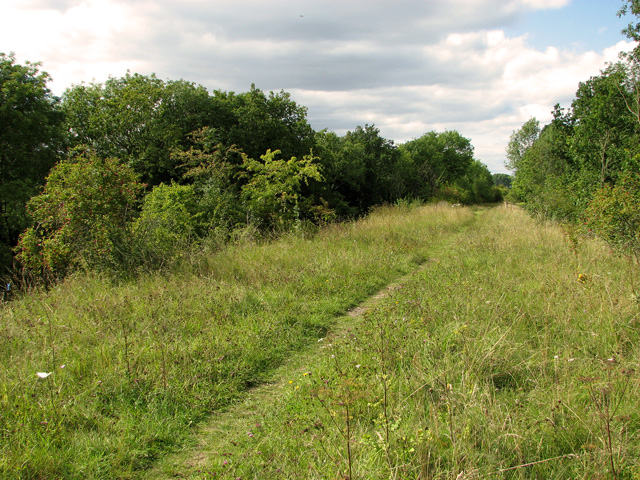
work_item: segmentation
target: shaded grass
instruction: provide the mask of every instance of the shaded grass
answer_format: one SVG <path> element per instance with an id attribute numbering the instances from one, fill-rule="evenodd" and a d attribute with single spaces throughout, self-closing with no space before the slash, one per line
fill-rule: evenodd
<path id="1" fill-rule="evenodd" d="M 431 207 L 381 209 L 360 222 L 329 227 L 311 238 L 291 236 L 268 244 L 240 243 L 211 255 L 186 258 L 184 268 L 171 275 L 151 275 L 133 283 L 116 285 L 92 276 L 76 276 L 47 292 L 36 293 L 2 306 L 0 313 L 0 475 L 4 478 L 137 478 L 160 457 L 193 441 L 191 429 L 238 397 L 248 387 L 261 383 L 288 357 L 324 335 L 334 324 L 336 318 L 395 278 L 414 269 L 427 258 L 432 247 L 445 241 L 452 233 L 474 222 L 469 210 Z M 39 379 L 37 372 L 52 373 Z"/>
<path id="2" fill-rule="evenodd" d="M 339 334 L 325 339 L 317 353 L 308 355 L 301 369 L 290 371 L 278 401 L 256 406 L 253 429 L 240 421 L 196 469 L 182 468 L 182 478 L 443 478 L 640 478 L 639 348 L 640 330 L 638 304 L 632 297 L 624 260 L 614 258 L 598 242 L 582 242 L 575 254 L 558 227 L 537 224 L 520 212 L 495 209 L 479 213 L 481 220 L 433 254 L 436 259 L 358 319 L 345 318 Z"/>

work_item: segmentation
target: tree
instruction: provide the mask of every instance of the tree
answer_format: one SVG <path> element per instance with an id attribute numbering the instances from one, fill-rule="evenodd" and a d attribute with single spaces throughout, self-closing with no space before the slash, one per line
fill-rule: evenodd
<path id="1" fill-rule="evenodd" d="M 252 85 L 250 91 L 240 94 L 216 92 L 216 98 L 226 104 L 226 108 L 233 113 L 233 119 L 231 125 L 228 117 L 225 125 L 210 124 L 208 125 L 219 129 L 222 142 L 227 145 L 235 145 L 244 151 L 250 158 L 257 159 L 268 150 L 280 150 L 283 156 L 287 158 L 294 156 L 300 157 L 309 153 L 313 145 L 314 132 L 307 120 L 307 109 L 293 101 L 289 93 L 282 91 L 278 93 L 271 92 L 267 95 L 261 90 Z"/>
<path id="2" fill-rule="evenodd" d="M 600 75 L 580 83 L 575 99 L 572 103 L 572 115 L 574 119 L 574 126 L 571 144 L 572 154 L 581 174 L 592 187 L 586 189 L 591 192 L 605 183 L 614 183 L 619 172 L 625 170 L 630 156 L 635 154 L 638 148 L 636 140 L 640 125 L 629 111 L 627 107 L 631 94 L 624 86 L 626 73 L 618 67 L 609 67 Z"/>
<path id="3" fill-rule="evenodd" d="M 152 185 L 173 181 L 181 181 L 183 172 L 173 160 L 171 153 L 175 148 L 188 148 L 188 134 L 207 125 L 215 125 L 219 117 L 225 117 L 219 110 L 224 107 L 207 93 L 205 88 L 182 80 L 165 82 L 155 77 L 128 73 L 120 78 L 110 78 L 103 84 L 94 83 L 77 85 L 67 90 L 62 99 L 67 118 L 67 123 L 75 144 L 89 145 L 95 150 L 98 156 L 118 158 L 129 165 L 140 175 L 142 180 Z"/>
<path id="4" fill-rule="evenodd" d="M 540 127 L 539 122 L 536 118 L 531 118 L 518 130 L 514 131 L 511 136 L 506 150 L 507 156 L 507 161 L 504 165 L 510 170 L 517 171 L 526 152 L 534 143 L 538 138 L 540 134 Z"/>
<path id="5" fill-rule="evenodd" d="M 640 16 L 640 0 L 623 0 L 623 5 L 618 12 L 618 16 L 621 17 L 630 14 L 635 15 L 636 17 Z M 640 22 L 635 22 L 631 21 L 628 25 L 622 32 L 624 34 L 630 39 L 639 42 L 640 40 Z M 636 49 L 637 52 L 637 46 Z"/>
<path id="6" fill-rule="evenodd" d="M 16 245 L 19 235 L 27 226 L 29 221 L 25 208 L 27 201 L 39 191 L 49 171 L 63 152 L 65 136 L 63 125 L 63 118 L 58 97 L 53 96 L 46 83 L 51 80 L 48 74 L 39 70 L 41 64 L 28 62 L 24 65 L 17 65 L 14 54 L 6 55 L 0 52 L 0 265 L 6 266 L 11 260 L 11 248 Z"/>
<path id="7" fill-rule="evenodd" d="M 640 264 L 640 207 L 640 173 L 626 173 L 615 186 L 605 185 L 597 191 L 584 214 L 585 225 L 609 244 L 611 248 L 626 256 L 633 256 Z"/>
<path id="8" fill-rule="evenodd" d="M 477 160 L 474 160 L 464 175 L 456 179 L 451 185 L 458 195 L 457 201 L 466 204 L 475 204 L 496 202 L 501 200 L 501 193 L 494 185 L 492 176 L 486 165 Z"/>
<path id="9" fill-rule="evenodd" d="M 135 206 L 143 187 L 132 169 L 116 159 L 101 159 L 91 151 L 81 151 L 69 159 L 63 160 L 55 166 L 47 177 L 44 191 L 30 200 L 27 207 L 35 223 L 20 236 L 18 248 L 18 258 L 31 273 L 61 277 L 77 269 L 106 269 L 119 266 L 114 261 L 120 253 L 118 248 L 127 248 L 129 227 L 135 213 Z"/>
<path id="10" fill-rule="evenodd" d="M 539 137 L 525 152 L 516 171 L 512 187 L 513 195 L 520 200 L 524 201 L 528 210 L 534 213 L 550 217 L 566 219 L 575 219 L 576 203 L 576 190 L 570 186 L 574 179 L 568 143 L 570 141 L 564 129 L 554 122 L 544 128 Z"/>
<path id="11" fill-rule="evenodd" d="M 501 173 L 497 173 L 492 175 L 494 185 L 497 186 L 502 187 L 511 188 L 513 177 L 512 175 Z"/>
<path id="12" fill-rule="evenodd" d="M 419 189 L 415 194 L 420 198 L 429 198 L 441 187 L 465 175 L 473 162 L 473 147 L 468 139 L 464 137 L 454 130 L 440 133 L 433 131 L 429 132 L 418 138 L 405 143 L 401 148 L 409 154 L 413 159 L 416 175 L 419 180 L 417 188 Z"/>

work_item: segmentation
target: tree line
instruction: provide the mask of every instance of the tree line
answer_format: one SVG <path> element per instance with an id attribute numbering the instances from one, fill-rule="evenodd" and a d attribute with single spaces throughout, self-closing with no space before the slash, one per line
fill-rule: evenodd
<path id="1" fill-rule="evenodd" d="M 162 80 L 153 75 L 128 74 L 105 82 L 73 85 L 58 99 L 46 86 L 50 79 L 38 63 L 17 64 L 14 54 L 0 54 L 0 256 L 5 269 L 14 262 L 34 275 L 59 278 L 75 270 L 150 267 L 166 263 L 180 248 L 213 236 L 224 239 L 240 228 L 251 228 L 257 231 L 278 231 L 356 217 L 369 211 L 373 206 L 405 200 L 443 199 L 462 203 L 499 201 L 501 194 L 486 166 L 474 158 L 472 142 L 455 131 L 431 132 L 400 145 L 382 137 L 374 125 L 359 126 L 342 136 L 326 130 L 316 131 L 308 124 L 306 107 L 297 104 L 286 91 L 267 93 L 253 86 L 245 93 L 209 91 L 202 86 L 183 80 Z"/>
<path id="2" fill-rule="evenodd" d="M 640 254 L 640 139 L 640 47 L 636 45 L 632 52 L 622 54 L 619 61 L 606 67 L 600 74 L 580 83 L 570 108 L 555 105 L 552 121 L 541 128 L 539 121 L 533 117 L 511 136 L 507 149 L 507 165 L 514 173 L 512 195 L 534 214 L 556 219 L 572 226 L 573 230 L 602 237 L 617 251 L 637 258 Z M 640 16 L 640 0 L 625 0 L 618 14 Z M 622 32 L 634 42 L 640 41 L 640 23 L 632 22 Z"/>

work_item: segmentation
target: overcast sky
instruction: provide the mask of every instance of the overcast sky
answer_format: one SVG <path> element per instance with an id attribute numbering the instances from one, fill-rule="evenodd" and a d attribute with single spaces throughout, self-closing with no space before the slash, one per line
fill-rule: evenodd
<path id="1" fill-rule="evenodd" d="M 476 155 L 493 173 L 504 172 L 504 153 L 510 134 L 532 116 L 547 124 L 554 104 L 569 105 L 580 82 L 600 73 L 606 62 L 616 61 L 619 50 L 632 48 L 620 31 L 630 19 L 616 17 L 621 0 L 56 0 L 0 0 L 0 52 L 15 52 L 19 63 L 38 60 L 53 78 L 50 88 L 59 95 L 72 84 L 104 80 L 127 73 L 155 74 L 162 79 L 184 79 L 215 89 L 239 92 L 248 91 L 252 83 L 264 91 L 288 91 L 296 102 L 308 107 L 308 119 L 313 128 L 331 130 L 341 135 L 359 125 L 374 124 L 385 138 L 401 143 L 430 131 L 456 130 L 472 141 Z"/>

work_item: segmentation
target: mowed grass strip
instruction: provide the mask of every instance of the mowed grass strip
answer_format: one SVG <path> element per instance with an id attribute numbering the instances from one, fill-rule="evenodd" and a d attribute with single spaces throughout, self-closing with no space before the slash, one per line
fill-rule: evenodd
<path id="1" fill-rule="evenodd" d="M 640 348 L 640 308 L 632 292 L 627 261 L 613 256 L 599 241 L 581 240 L 576 250 L 558 226 L 538 224 L 520 211 L 497 208 L 476 213 L 480 219 L 446 246 L 431 252 L 433 261 L 356 318 L 346 317 L 339 321 L 339 335 L 329 335 L 293 368 L 283 370 L 279 394 L 249 400 L 234 418 L 224 417 L 224 431 L 215 429 L 205 452 L 194 462 L 166 469 L 179 478 L 361 479 L 590 478 L 636 479 L 640 477 Z"/>
<path id="2" fill-rule="evenodd" d="M 249 387 L 262 383 L 284 360 L 325 335 L 340 315 L 398 277 L 411 271 L 427 260 L 432 249 L 475 221 L 469 210 L 435 207 L 380 209 L 361 221 L 328 227 L 312 237 L 292 235 L 270 243 L 238 243 L 213 254 L 188 257 L 183 268 L 173 275 L 152 275 L 119 285 L 91 276 L 76 276 L 47 292 L 34 293 L 1 306 L 0 321 L 0 478 L 139 478 L 159 458 L 194 441 L 192 428 L 237 398 Z"/>

